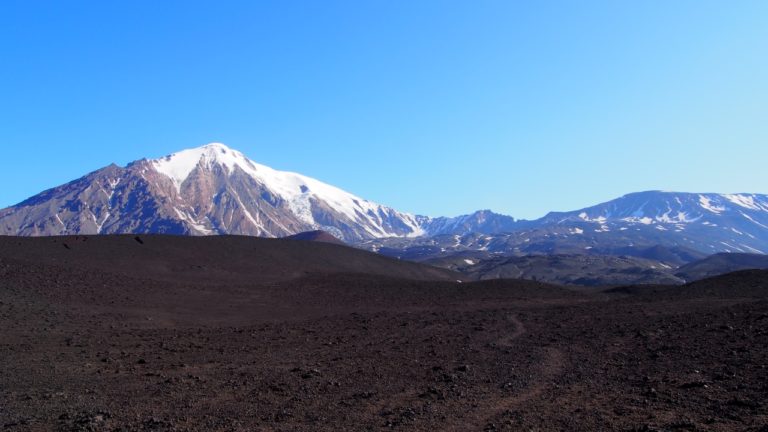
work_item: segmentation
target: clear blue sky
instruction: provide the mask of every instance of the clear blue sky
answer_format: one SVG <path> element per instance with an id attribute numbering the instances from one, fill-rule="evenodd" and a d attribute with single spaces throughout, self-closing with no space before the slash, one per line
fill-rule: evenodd
<path id="1" fill-rule="evenodd" d="M 121 165 L 143 157 L 154 157 L 214 141 L 223 142 L 263 164 L 312 176 L 400 210 L 429 215 L 455 215 L 485 208 L 523 218 L 541 217 L 546 211 L 580 208 L 638 190 L 661 190 L 768 193 L 768 1 L 373 1 L 38 1 L 21 0 L 0 3 L 0 208 L 114 162 Z"/>

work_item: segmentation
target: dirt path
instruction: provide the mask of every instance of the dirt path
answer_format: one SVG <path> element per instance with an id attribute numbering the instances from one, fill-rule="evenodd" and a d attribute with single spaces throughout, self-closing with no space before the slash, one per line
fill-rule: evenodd
<path id="1" fill-rule="evenodd" d="M 559 349 L 552 347 L 546 347 L 539 363 L 533 368 L 531 384 L 508 397 L 491 395 L 484 401 L 480 403 L 476 412 L 472 413 L 471 418 L 463 424 L 451 429 L 455 431 L 472 430 L 481 430 L 493 422 L 493 419 L 506 411 L 519 409 L 523 405 L 531 402 L 542 395 L 552 385 L 553 381 L 564 369 L 564 355 Z M 514 324 L 514 330 L 497 341 L 498 346 L 511 348 L 515 346 L 515 341 L 527 332 L 525 325 L 514 314 L 508 314 L 506 318 L 510 323 Z"/>
<path id="2" fill-rule="evenodd" d="M 526 329 L 524 325 L 516 316 L 512 314 L 507 314 L 507 320 L 515 325 L 515 327 L 512 333 L 503 337 L 497 341 L 498 345 L 508 347 L 512 347 L 514 341 L 526 333 Z"/>

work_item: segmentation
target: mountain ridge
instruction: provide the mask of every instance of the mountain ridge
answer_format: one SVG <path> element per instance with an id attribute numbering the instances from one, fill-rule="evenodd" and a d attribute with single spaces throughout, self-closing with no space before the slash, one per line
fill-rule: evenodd
<path id="1" fill-rule="evenodd" d="M 551 212 L 538 219 L 524 220 L 486 210 L 453 217 L 430 217 L 411 214 L 361 198 L 336 187 L 297 173 L 277 170 L 250 160 L 240 152 L 220 143 L 212 143 L 200 147 L 184 150 L 156 159 L 140 159 L 122 166 L 111 164 L 65 184 L 46 190 L 0 212 L 0 234 L 29 236 L 87 234 L 153 233 L 187 235 L 209 235 L 232 234 L 266 237 L 283 237 L 309 231 L 322 230 L 343 241 L 370 250 L 432 247 L 440 253 L 476 250 L 509 255 L 539 253 L 586 253 L 630 247 L 680 247 L 705 253 L 730 252 L 765 253 L 768 249 L 768 194 L 728 194 L 649 191 L 630 193 L 616 199 L 574 211 Z"/>

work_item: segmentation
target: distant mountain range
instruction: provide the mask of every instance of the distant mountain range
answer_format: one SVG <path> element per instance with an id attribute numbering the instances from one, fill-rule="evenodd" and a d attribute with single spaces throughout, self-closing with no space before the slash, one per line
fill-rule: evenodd
<path id="1" fill-rule="evenodd" d="M 0 212 L 0 234 L 27 236 L 80 234 L 159 233 L 189 235 L 235 234 L 268 237 L 284 237 L 308 231 L 323 230 L 351 244 L 401 258 L 434 259 L 465 251 L 512 256 L 538 254 L 636 255 L 658 245 L 673 253 L 708 254 L 720 252 L 765 253 L 768 249 L 768 194 L 706 194 L 651 191 L 635 193 L 598 205 L 570 212 L 550 213 L 538 220 L 519 220 L 485 210 L 458 217 L 431 217 L 414 215 L 369 201 L 317 180 L 295 173 L 278 171 L 250 160 L 241 153 L 222 144 L 215 143 L 197 148 L 181 151 L 159 159 L 142 159 L 122 167 L 111 165 L 68 183 L 43 192 Z"/>
<path id="2" fill-rule="evenodd" d="M 752 194 L 713 194 L 650 191 L 629 194 L 611 201 L 571 212 L 554 212 L 536 220 L 516 220 L 484 211 L 454 219 L 464 221 L 472 220 L 474 216 L 486 221 L 491 218 L 494 222 L 482 226 L 499 225 L 505 227 L 499 231 L 473 229 L 472 223 L 442 224 L 450 229 L 432 235 L 409 239 L 397 238 L 373 239 L 362 242 L 362 246 L 388 255 L 409 259 L 415 256 L 426 259 L 469 250 L 511 255 L 546 254 L 573 254 L 632 255 L 656 246 L 706 254 L 722 252 L 739 252 L 764 254 L 768 249 L 768 195 Z M 458 226 L 468 226 L 466 230 L 454 228 Z"/>

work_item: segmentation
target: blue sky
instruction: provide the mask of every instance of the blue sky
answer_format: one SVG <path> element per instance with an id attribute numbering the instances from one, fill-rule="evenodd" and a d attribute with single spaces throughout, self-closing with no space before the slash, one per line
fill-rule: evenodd
<path id="1" fill-rule="evenodd" d="M 485 208 L 523 218 L 541 217 L 546 211 L 576 209 L 635 191 L 654 189 L 705 192 L 768 192 L 768 1 L 674 1 L 349 1 L 200 2 L 188 1 L 1 2 L 0 9 L 0 143 L 0 208 L 114 162 L 121 165 L 143 157 L 155 157 L 214 141 L 223 142 L 263 164 L 312 176 L 364 197 L 409 212 L 431 215 L 455 215 Z"/>

